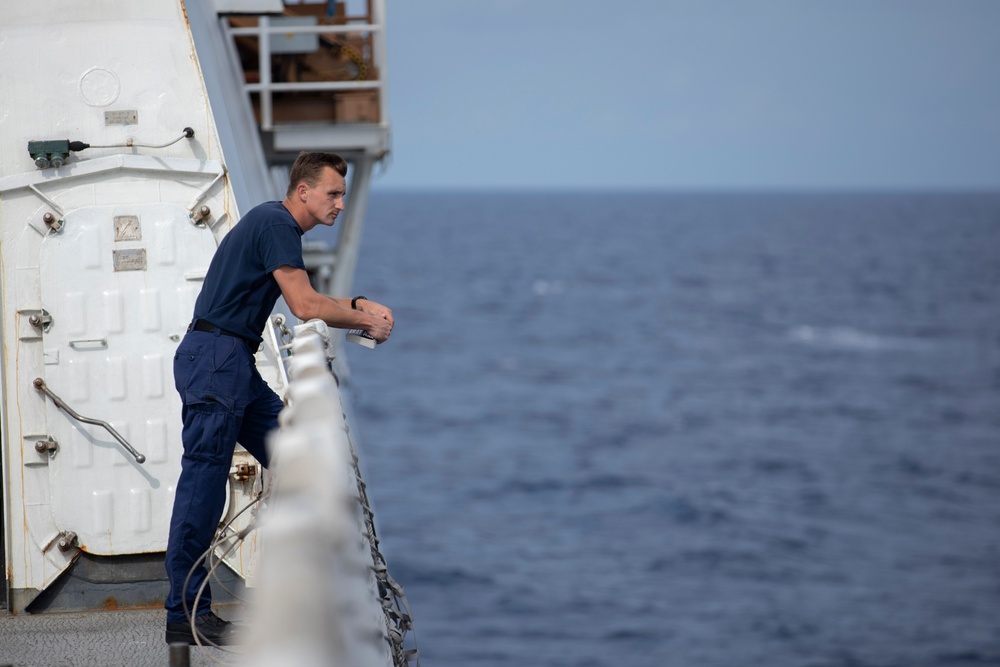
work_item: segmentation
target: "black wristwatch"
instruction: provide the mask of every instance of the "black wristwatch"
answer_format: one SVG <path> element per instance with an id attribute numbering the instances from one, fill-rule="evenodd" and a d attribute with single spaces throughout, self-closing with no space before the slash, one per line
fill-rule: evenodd
<path id="1" fill-rule="evenodd" d="M 355 310 L 357 310 L 357 301 L 360 299 L 367 300 L 367 297 L 359 295 L 360 296 L 355 296 L 351 301 L 351 308 Z"/>

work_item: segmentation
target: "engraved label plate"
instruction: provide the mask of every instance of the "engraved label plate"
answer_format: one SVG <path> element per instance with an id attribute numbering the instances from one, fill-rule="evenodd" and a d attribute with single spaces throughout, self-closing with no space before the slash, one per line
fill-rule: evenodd
<path id="1" fill-rule="evenodd" d="M 141 230 L 138 216 L 132 215 L 124 215 L 122 216 L 114 216 L 115 236 L 115 241 L 132 241 L 141 239 Z"/>
<path id="2" fill-rule="evenodd" d="M 106 126 L 117 125 L 133 125 L 137 124 L 137 110 L 119 110 L 113 111 L 109 110 L 104 112 Z"/>
<path id="3" fill-rule="evenodd" d="M 145 271 L 147 268 L 146 251 L 143 247 L 136 249 L 113 250 L 114 272 L 125 271 Z"/>

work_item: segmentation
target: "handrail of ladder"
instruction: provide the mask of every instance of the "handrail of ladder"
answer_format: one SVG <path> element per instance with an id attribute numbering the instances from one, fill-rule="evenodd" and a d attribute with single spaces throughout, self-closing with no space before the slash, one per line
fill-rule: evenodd
<path id="1" fill-rule="evenodd" d="M 273 130 L 273 92 L 300 92 L 366 90 L 379 90 L 379 118 L 384 120 L 386 116 L 384 24 L 380 22 L 338 25 L 288 25 L 272 26 L 268 15 L 259 15 L 257 26 L 233 27 L 224 18 L 222 24 L 230 39 L 240 36 L 255 36 L 258 41 L 258 66 L 260 81 L 256 83 L 243 83 L 246 93 L 260 93 L 260 128 L 265 131 Z M 376 40 L 373 56 L 374 62 L 380 67 L 377 79 L 366 81 L 275 82 L 271 80 L 271 34 L 332 34 L 370 31 Z M 378 15 L 383 14 L 376 1 L 374 10 Z"/>

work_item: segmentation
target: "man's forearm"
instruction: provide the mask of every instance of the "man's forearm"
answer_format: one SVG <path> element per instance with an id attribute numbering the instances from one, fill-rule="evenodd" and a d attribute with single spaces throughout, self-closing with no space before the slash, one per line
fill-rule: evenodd
<path id="1" fill-rule="evenodd" d="M 371 315 L 351 308 L 351 299 L 327 297 L 328 307 L 322 309 L 320 318 L 329 325 L 337 328 L 370 330 L 375 318 Z"/>
<path id="2" fill-rule="evenodd" d="M 296 317 L 305 321 L 315 318 L 322 320 L 332 327 L 347 329 L 364 329 L 380 343 L 389 337 L 393 323 L 391 312 L 387 307 L 372 302 L 360 301 L 365 305 L 353 310 L 349 299 L 339 299 L 320 294 L 311 286 L 306 272 L 302 269 L 287 266 L 283 266 L 273 272 L 274 277 L 279 286 L 289 308 Z"/>

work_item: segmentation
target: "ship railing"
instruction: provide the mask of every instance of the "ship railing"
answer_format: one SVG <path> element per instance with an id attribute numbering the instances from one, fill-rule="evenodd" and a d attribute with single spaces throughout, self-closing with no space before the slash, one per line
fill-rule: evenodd
<path id="1" fill-rule="evenodd" d="M 291 13 L 309 5 L 289 5 L 285 16 L 275 17 L 268 15 L 221 17 L 223 31 L 232 39 L 255 37 L 255 45 L 238 50 L 244 69 L 244 89 L 252 99 L 257 96 L 256 112 L 261 130 L 269 131 L 286 121 L 315 121 L 335 123 L 369 123 L 387 127 L 385 16 L 383 0 L 367 0 L 368 11 L 360 20 L 356 17 L 303 15 Z M 280 63 L 290 63 L 293 67 L 312 54 L 322 54 L 324 49 L 343 49 L 357 64 L 357 71 L 348 74 L 311 70 L 310 77 L 317 80 L 301 80 L 293 74 L 288 80 L 275 80 L 275 72 L 284 70 Z M 285 110 L 276 116 L 276 106 L 289 99 L 287 94 L 331 93 L 330 104 L 317 114 L 317 107 Z M 257 70 L 247 69 L 248 56 L 252 57 L 252 46 L 256 46 Z M 351 98 L 350 93 L 372 91 L 375 97 Z M 316 35 L 316 40 L 303 39 Z M 338 80 L 347 77 L 353 80 Z"/>
<path id="2" fill-rule="evenodd" d="M 332 366 L 336 349 L 326 324 L 314 319 L 293 328 L 294 335 L 289 345 L 287 405 L 279 417 L 279 427 L 270 440 L 272 484 L 267 506 L 262 510 L 259 563 L 257 567 L 255 599 L 250 608 L 247 628 L 253 665 L 294 664 L 304 667 L 336 664 L 366 667 L 403 667 L 417 655 L 403 648 L 403 636 L 410 627 L 409 612 L 398 607 L 396 588 L 403 603 L 402 590 L 388 575 L 374 532 L 370 508 Z"/>

